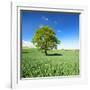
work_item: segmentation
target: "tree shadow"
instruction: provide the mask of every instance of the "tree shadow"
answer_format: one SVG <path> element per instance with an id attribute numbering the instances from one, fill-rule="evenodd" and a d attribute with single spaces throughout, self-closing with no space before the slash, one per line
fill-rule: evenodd
<path id="1" fill-rule="evenodd" d="M 63 54 L 53 53 L 55 54 L 47 54 L 47 56 L 63 56 Z"/>

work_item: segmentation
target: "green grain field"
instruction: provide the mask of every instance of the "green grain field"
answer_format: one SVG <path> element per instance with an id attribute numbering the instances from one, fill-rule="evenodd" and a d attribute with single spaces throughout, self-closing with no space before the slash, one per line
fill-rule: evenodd
<path id="1" fill-rule="evenodd" d="M 48 55 L 47 56 L 41 51 L 35 48 L 24 48 L 23 50 L 22 48 L 21 61 L 21 77 L 24 78 L 42 77 L 46 77 L 61 76 L 77 75 L 79 75 L 80 72 L 79 67 L 79 50 L 63 50 L 65 49 L 61 50 L 52 50 L 48 51 Z"/>

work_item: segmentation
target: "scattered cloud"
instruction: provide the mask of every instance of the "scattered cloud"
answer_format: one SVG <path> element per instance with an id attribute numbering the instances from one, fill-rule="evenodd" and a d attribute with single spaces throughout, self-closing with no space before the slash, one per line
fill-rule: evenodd
<path id="1" fill-rule="evenodd" d="M 61 30 L 57 30 L 58 33 L 62 31 Z"/>
<path id="2" fill-rule="evenodd" d="M 36 48 L 32 42 L 23 40 L 22 43 L 22 47 L 34 48 Z"/>
<path id="3" fill-rule="evenodd" d="M 43 26 L 43 24 L 41 24 L 40 23 L 39 28 L 42 28 Z"/>
<path id="4" fill-rule="evenodd" d="M 43 16 L 42 15 L 42 19 L 46 20 L 47 22 L 48 20 L 48 18 Z"/>

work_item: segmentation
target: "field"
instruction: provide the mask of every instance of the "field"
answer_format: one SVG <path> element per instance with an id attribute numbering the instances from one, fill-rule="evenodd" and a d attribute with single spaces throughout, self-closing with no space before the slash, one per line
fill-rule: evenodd
<path id="1" fill-rule="evenodd" d="M 38 49 L 34 49 L 26 48 L 27 49 L 22 49 L 21 67 L 21 77 L 26 78 L 41 77 L 45 77 L 60 76 L 64 76 L 75 75 L 79 75 L 80 70 L 79 69 L 79 50 L 54 50 L 48 51 L 48 55 L 47 56 L 39 50 Z"/>

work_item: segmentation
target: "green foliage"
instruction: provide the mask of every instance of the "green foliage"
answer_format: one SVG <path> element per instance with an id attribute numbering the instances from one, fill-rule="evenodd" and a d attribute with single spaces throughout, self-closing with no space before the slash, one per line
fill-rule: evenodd
<path id="1" fill-rule="evenodd" d="M 27 78 L 38 77 L 43 77 L 58 76 L 64 76 L 75 75 L 79 75 L 79 50 L 52 50 L 48 51 L 48 55 L 49 54 L 51 55 L 47 56 L 38 50 L 36 49 L 23 49 L 22 52 L 21 70 L 21 77 Z"/>
<path id="2" fill-rule="evenodd" d="M 41 49 L 41 50 L 45 50 L 46 51 L 52 49 L 56 49 L 57 48 L 57 44 L 60 44 L 60 42 L 57 38 L 55 33 L 52 28 L 51 28 L 47 26 L 43 26 L 43 27 L 38 29 L 36 32 L 34 37 L 32 41 L 36 46 L 37 47 Z"/>

